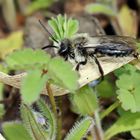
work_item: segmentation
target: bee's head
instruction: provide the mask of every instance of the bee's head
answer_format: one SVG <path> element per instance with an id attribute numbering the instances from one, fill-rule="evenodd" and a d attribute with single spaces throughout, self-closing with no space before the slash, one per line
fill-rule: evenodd
<path id="1" fill-rule="evenodd" d="M 64 39 L 60 44 L 60 49 L 58 50 L 58 54 L 64 57 L 68 55 L 70 51 L 71 47 L 71 43 L 69 39 Z"/>

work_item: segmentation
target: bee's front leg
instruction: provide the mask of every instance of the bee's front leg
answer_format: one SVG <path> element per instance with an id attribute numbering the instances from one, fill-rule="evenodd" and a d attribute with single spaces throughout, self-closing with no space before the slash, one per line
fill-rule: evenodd
<path id="1" fill-rule="evenodd" d="M 85 60 L 80 62 L 77 64 L 75 69 L 78 71 L 80 67 L 80 65 L 85 65 L 87 63 L 87 59 L 85 57 Z"/>

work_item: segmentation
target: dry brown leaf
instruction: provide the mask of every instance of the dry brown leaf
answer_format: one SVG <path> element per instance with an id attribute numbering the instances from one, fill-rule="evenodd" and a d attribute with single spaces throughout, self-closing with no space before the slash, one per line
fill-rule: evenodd
<path id="1" fill-rule="evenodd" d="M 128 63 L 134 59 L 133 57 L 128 57 L 118 58 L 107 57 L 103 58 L 99 58 L 99 60 L 104 71 L 104 75 L 105 75 L 115 70 Z M 96 65 L 97 64 L 93 64 L 89 63 L 86 65 L 81 67 L 80 72 L 79 70 L 80 76 L 79 83 L 80 87 L 81 87 L 100 77 L 100 74 Z M 17 75 L 11 76 L 6 74 L 2 72 L 0 72 L 0 81 L 5 84 L 12 86 L 16 88 L 20 88 L 21 81 L 22 79 L 26 74 L 27 73 L 22 73 Z M 68 93 L 69 91 L 66 90 L 56 86 L 57 85 L 53 85 L 51 86 L 54 94 L 54 96 L 60 96 Z M 47 94 L 47 92 L 45 88 L 44 89 L 42 92 L 42 94 Z"/>
<path id="2" fill-rule="evenodd" d="M 0 136 L 0 140 L 6 140 L 2 135 L 1 133 Z"/>

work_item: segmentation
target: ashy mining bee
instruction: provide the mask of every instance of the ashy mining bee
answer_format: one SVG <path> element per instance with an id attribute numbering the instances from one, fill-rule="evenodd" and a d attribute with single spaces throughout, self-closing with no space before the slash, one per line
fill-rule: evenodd
<path id="1" fill-rule="evenodd" d="M 115 57 L 124 57 L 131 56 L 135 58 L 138 58 L 138 54 L 139 55 L 136 50 L 136 41 L 134 38 L 122 36 L 108 36 L 102 35 L 104 36 L 99 36 L 91 37 L 86 34 L 81 34 L 77 35 L 70 39 L 65 38 L 60 42 L 55 39 L 40 21 L 39 20 L 40 23 L 43 27 L 49 34 L 52 40 L 57 44 L 59 45 L 52 46 L 54 45 L 50 45 L 43 47 L 43 49 L 50 48 L 57 48 L 58 50 L 58 55 L 62 56 L 65 60 L 74 60 L 76 63 L 76 70 L 79 70 L 81 64 L 82 65 L 86 65 L 89 59 L 93 59 L 97 65 L 101 76 L 102 81 L 104 77 L 104 72 L 102 67 L 98 59 L 100 57 L 106 56 Z"/>

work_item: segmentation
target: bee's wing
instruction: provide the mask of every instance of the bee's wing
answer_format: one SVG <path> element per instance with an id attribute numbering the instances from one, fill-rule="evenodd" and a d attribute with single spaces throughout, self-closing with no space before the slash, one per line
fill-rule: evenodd
<path id="1" fill-rule="evenodd" d="M 103 46 L 105 44 L 117 44 L 115 45 L 119 44 L 122 44 L 122 46 L 127 47 L 133 48 L 135 51 L 137 48 L 137 40 L 134 38 L 126 36 L 119 36 L 111 35 L 113 36 L 109 35 L 103 35 L 101 36 L 97 36 L 89 37 L 89 41 L 86 47 L 92 47 L 90 48 L 94 47 L 93 48 L 97 47 L 101 45 Z"/>

